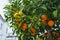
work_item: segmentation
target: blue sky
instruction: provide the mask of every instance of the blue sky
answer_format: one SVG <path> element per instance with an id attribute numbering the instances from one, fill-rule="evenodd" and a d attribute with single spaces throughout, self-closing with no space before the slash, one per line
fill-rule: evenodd
<path id="1" fill-rule="evenodd" d="M 5 20 L 4 13 L 3 11 L 5 10 L 3 9 L 6 4 L 8 4 L 8 0 L 0 0 L 0 13 Z"/>

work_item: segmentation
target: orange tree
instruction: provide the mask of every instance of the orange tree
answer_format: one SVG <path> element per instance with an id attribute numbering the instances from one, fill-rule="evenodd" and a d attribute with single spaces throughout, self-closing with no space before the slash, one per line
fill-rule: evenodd
<path id="1" fill-rule="evenodd" d="M 60 0 L 9 0 L 9 4 L 8 4 L 4 7 L 5 11 L 5 13 L 6 21 L 10 23 L 12 28 L 14 28 L 14 31 L 12 32 L 16 33 L 16 34 L 18 38 L 18 40 L 60 40 Z"/>

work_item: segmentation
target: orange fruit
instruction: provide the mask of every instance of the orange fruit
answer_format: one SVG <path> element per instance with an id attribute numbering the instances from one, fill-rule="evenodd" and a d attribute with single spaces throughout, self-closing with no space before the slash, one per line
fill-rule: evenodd
<path id="1" fill-rule="evenodd" d="M 46 33 L 45 32 L 44 37 L 48 37 L 48 34 Z"/>
<path id="2" fill-rule="evenodd" d="M 35 28 L 31 28 L 31 32 L 34 33 L 36 32 Z"/>
<path id="3" fill-rule="evenodd" d="M 56 39 L 60 40 L 60 36 Z"/>
<path id="4" fill-rule="evenodd" d="M 19 13 L 16 13 L 12 16 L 14 16 L 15 19 L 17 17 L 15 16 Z"/>
<path id="5" fill-rule="evenodd" d="M 16 14 L 15 12 L 13 16 L 14 18 L 18 18 L 23 15 L 23 12 L 21 11 L 18 12 L 17 10 Z"/>
<path id="6" fill-rule="evenodd" d="M 13 16 L 14 18 L 18 18 L 20 17 L 16 15 L 18 15 L 18 12 L 17 12 L 16 13 L 15 12 Z"/>
<path id="7" fill-rule="evenodd" d="M 43 14 L 45 15 L 42 15 L 42 20 L 47 20 L 47 15 Z"/>
<path id="8" fill-rule="evenodd" d="M 52 27 L 54 25 L 54 21 L 53 20 L 49 20 L 48 23 L 48 25 Z"/>
<path id="9" fill-rule="evenodd" d="M 27 29 L 28 24 L 26 23 L 25 22 L 22 26 L 22 29 L 23 31 Z"/>

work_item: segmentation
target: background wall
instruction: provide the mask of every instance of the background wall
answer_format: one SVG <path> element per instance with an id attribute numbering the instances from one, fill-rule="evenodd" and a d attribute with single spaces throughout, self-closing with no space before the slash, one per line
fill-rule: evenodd
<path id="1" fill-rule="evenodd" d="M 14 36 L 13 34 L 12 36 L 13 31 L 11 30 L 13 29 L 9 27 L 9 25 L 5 20 L 4 13 L 4 9 L 2 8 L 4 8 L 7 3 L 8 5 L 8 0 L 0 0 L 0 40 L 17 40 Z"/>
<path id="2" fill-rule="evenodd" d="M 4 13 L 3 11 L 5 10 L 3 9 L 6 4 L 8 4 L 8 0 L 0 0 L 0 13 L 5 20 Z"/>

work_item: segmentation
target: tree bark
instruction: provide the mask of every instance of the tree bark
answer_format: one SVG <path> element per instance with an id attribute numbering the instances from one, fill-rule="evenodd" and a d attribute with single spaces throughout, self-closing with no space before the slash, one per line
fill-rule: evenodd
<path id="1" fill-rule="evenodd" d="M 48 30 L 48 35 L 49 35 L 48 39 L 51 40 L 52 40 L 52 38 L 50 30 Z"/>
<path id="2" fill-rule="evenodd" d="M 48 39 L 51 40 L 52 40 L 51 30 L 50 32 L 48 25 L 46 28 L 48 32 L 48 36 L 49 34 Z"/>

